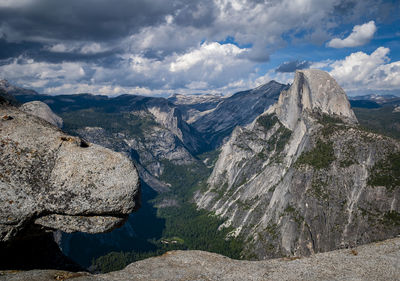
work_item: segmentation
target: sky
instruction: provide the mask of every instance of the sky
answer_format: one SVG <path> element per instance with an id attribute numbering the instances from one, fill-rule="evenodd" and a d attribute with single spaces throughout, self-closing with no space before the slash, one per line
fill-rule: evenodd
<path id="1" fill-rule="evenodd" d="M 5 79 L 16 85 L 32 89 L 46 95 L 88 93 L 113 96 L 123 94 L 136 94 L 154 96 L 166 96 L 174 93 L 187 94 L 201 93 L 228 94 L 255 87 L 273 80 L 283 83 L 292 83 L 295 69 L 318 68 L 329 72 L 350 95 L 378 93 L 392 93 L 400 95 L 400 0 L 391 1 L 375 0 L 160 0 L 71 0 L 65 1 L 43 0 L 0 0 L 0 78 Z"/>

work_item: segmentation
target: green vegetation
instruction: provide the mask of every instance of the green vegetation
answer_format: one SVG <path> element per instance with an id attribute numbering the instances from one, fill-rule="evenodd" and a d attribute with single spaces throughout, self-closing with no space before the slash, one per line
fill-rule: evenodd
<path id="1" fill-rule="evenodd" d="M 346 168 L 354 164 L 357 164 L 357 162 L 355 159 L 356 151 L 355 147 L 351 144 L 348 144 L 343 148 L 344 150 L 343 154 L 344 158 L 345 159 L 340 160 L 339 164 L 341 168 Z"/>
<path id="2" fill-rule="evenodd" d="M 321 133 L 323 137 L 327 138 L 332 135 L 335 131 L 337 131 L 340 127 L 334 124 L 327 124 L 323 126 L 321 130 Z"/>
<path id="3" fill-rule="evenodd" d="M 92 259 L 92 265 L 98 272 L 105 273 L 122 269 L 132 262 L 148 258 L 154 256 L 163 254 L 166 251 L 161 250 L 154 252 L 141 252 L 137 253 L 133 252 L 111 252 L 107 254 L 96 259 Z"/>
<path id="4" fill-rule="evenodd" d="M 218 230 L 219 226 L 225 221 L 210 213 L 204 210 L 197 210 L 195 206 L 189 203 L 186 203 L 178 207 L 170 207 L 159 209 L 159 216 L 165 218 L 166 223 L 163 232 L 163 238 L 157 241 L 152 241 L 158 249 L 151 251 L 111 252 L 92 261 L 92 266 L 102 273 L 118 270 L 133 262 L 154 256 L 158 256 L 168 251 L 175 250 L 201 250 L 218 253 L 236 259 L 240 259 L 243 246 L 243 241 L 238 238 L 226 238 L 232 230 L 232 228 L 225 228 Z"/>
<path id="5" fill-rule="evenodd" d="M 270 114 L 268 115 L 264 115 L 260 116 L 257 120 L 257 123 L 263 127 L 267 131 L 271 129 L 278 121 L 278 119 L 275 114 Z"/>
<path id="6" fill-rule="evenodd" d="M 144 132 L 154 126 L 159 126 L 150 115 L 146 116 L 137 116 L 127 112 L 105 112 L 100 108 L 91 108 L 89 109 L 85 109 L 69 112 L 65 112 L 59 115 L 63 118 L 64 124 L 63 129 L 68 132 L 73 132 L 78 129 L 86 127 L 100 127 L 109 132 L 110 133 L 124 133 L 137 136 L 142 137 Z"/>
<path id="7" fill-rule="evenodd" d="M 197 155 L 198 160 L 199 159 L 208 166 L 210 167 L 214 167 L 215 164 L 218 159 L 220 152 L 221 154 L 221 149 L 217 149 L 215 150 L 214 150 Z"/>
<path id="8" fill-rule="evenodd" d="M 196 162 L 191 164 L 183 165 L 177 165 L 166 159 L 161 161 L 164 167 L 164 171 L 160 177 L 161 180 L 170 184 L 171 184 L 171 192 L 162 194 L 161 196 L 167 196 L 174 195 L 183 201 L 190 200 L 193 193 L 198 187 L 199 183 L 206 180 L 209 175 L 211 170 L 204 165 L 204 164 L 200 162 Z"/>
<path id="9" fill-rule="evenodd" d="M 376 226 L 377 223 L 379 223 L 386 227 L 392 227 L 396 228 L 400 226 L 400 213 L 394 210 L 392 211 L 388 211 L 382 214 L 378 209 L 373 210 L 368 210 L 364 208 L 359 207 L 359 209 L 363 218 L 367 220 L 369 224 Z"/>
<path id="10" fill-rule="evenodd" d="M 241 210 L 250 210 L 253 205 L 253 204 L 252 200 L 248 200 L 248 199 L 244 201 L 240 200 L 236 200 L 236 203 Z"/>
<path id="11" fill-rule="evenodd" d="M 305 164 L 312 166 L 317 169 L 321 169 L 328 168 L 331 164 L 336 158 L 334 154 L 334 151 L 332 142 L 325 142 L 320 139 L 318 139 L 314 148 L 307 152 L 303 152 L 298 159 L 295 166 L 299 166 Z"/>
<path id="12" fill-rule="evenodd" d="M 318 117 L 318 121 L 322 124 L 324 125 L 329 124 L 339 124 L 344 122 L 337 116 L 330 115 L 328 114 L 322 113 L 322 115 Z"/>
<path id="13" fill-rule="evenodd" d="M 400 139 L 400 113 L 393 113 L 393 106 L 386 106 L 384 107 L 375 109 L 361 108 L 353 108 L 355 114 L 361 126 L 365 129 L 369 131 L 385 135 L 394 138 Z"/>
<path id="14" fill-rule="evenodd" d="M 178 237 L 183 239 L 185 249 L 196 249 L 219 253 L 236 259 L 240 258 L 240 254 L 243 242 L 239 239 L 235 238 L 227 239 L 227 234 L 233 230 L 230 228 L 218 229 L 224 220 L 205 210 L 197 210 L 195 205 L 190 203 L 192 199 L 193 192 L 203 186 L 211 171 L 205 166 L 200 164 L 182 165 L 176 165 L 166 160 L 163 161 L 165 169 L 160 179 L 171 184 L 171 192 L 159 196 L 159 197 L 172 195 L 180 199 L 180 205 L 177 207 L 172 207 L 162 208 L 158 210 L 158 216 L 165 219 L 165 228 L 163 232 L 163 237 Z M 226 183 L 216 191 L 222 196 L 229 185 Z"/>
<path id="15" fill-rule="evenodd" d="M 218 200 L 222 198 L 226 192 L 228 188 L 229 187 L 228 182 L 226 182 L 220 187 L 211 189 L 211 192 L 213 192 L 217 194 L 217 197 L 216 195 L 215 200 Z"/>
<path id="16" fill-rule="evenodd" d="M 328 137 L 334 133 L 336 131 L 342 127 L 343 126 L 339 126 L 344 123 L 343 122 L 339 117 L 333 116 L 324 113 L 314 116 L 318 119 L 319 123 L 323 125 L 323 128 L 321 129 L 321 133 L 324 137 Z"/>
<path id="17" fill-rule="evenodd" d="M 379 161 L 375 164 L 371 170 L 371 173 L 368 179 L 368 184 L 372 186 L 385 186 L 388 190 L 392 191 L 400 187 L 400 152 L 389 154 L 386 158 Z"/>
<path id="18" fill-rule="evenodd" d="M 278 154 L 283 151 L 283 150 L 285 146 L 288 142 L 293 132 L 282 125 L 281 125 L 277 131 L 271 137 L 268 141 L 268 150 L 271 151 L 275 150 L 275 153 Z"/>
<path id="19" fill-rule="evenodd" d="M 283 126 L 281 126 L 278 131 L 279 135 L 278 141 L 276 143 L 276 153 L 280 153 L 282 151 L 289 140 L 292 134 L 292 131 Z"/>
<path id="20" fill-rule="evenodd" d="M 226 238 L 233 229 L 229 228 L 218 229 L 224 220 L 205 210 L 197 210 L 195 205 L 188 203 L 186 203 L 178 208 L 172 207 L 159 209 L 159 215 L 166 219 L 166 226 L 162 236 L 167 237 L 179 237 L 184 240 L 184 245 L 187 249 L 202 250 L 219 253 L 235 259 L 239 259 L 243 247 L 243 243 L 240 239 L 234 238 Z"/>
<path id="21" fill-rule="evenodd" d="M 273 240 L 278 239 L 279 235 L 278 234 L 278 225 L 275 223 L 271 224 L 268 224 L 266 228 L 265 227 L 265 232 L 269 233 L 268 234 Z"/>
<path id="22" fill-rule="evenodd" d="M 184 240 L 182 238 L 175 236 L 174 237 L 168 238 L 163 238 L 161 241 L 161 243 L 166 244 L 184 244 Z"/>
<path id="23" fill-rule="evenodd" d="M 264 161 L 268 159 L 268 153 L 266 149 L 264 147 L 261 152 L 257 153 L 256 156 L 257 158 Z"/>
<path id="24" fill-rule="evenodd" d="M 325 201 L 329 200 L 329 194 L 326 190 L 327 183 L 317 178 L 313 178 L 310 191 L 312 195 L 316 198 L 320 200 L 325 200 Z"/>
<path id="25" fill-rule="evenodd" d="M 400 226 L 400 213 L 396 211 L 389 211 L 385 213 L 383 217 L 383 224 L 385 224 L 387 226 L 396 226 L 396 227 Z"/>
<path id="26" fill-rule="evenodd" d="M 304 219 L 304 217 L 300 215 L 299 211 L 292 206 L 290 205 L 288 205 L 285 209 L 283 214 L 281 216 L 287 215 L 291 217 L 297 224 L 301 225 L 303 223 Z"/>

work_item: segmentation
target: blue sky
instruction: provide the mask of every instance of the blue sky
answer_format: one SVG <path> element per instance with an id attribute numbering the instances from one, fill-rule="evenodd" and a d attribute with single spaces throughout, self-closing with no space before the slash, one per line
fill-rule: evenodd
<path id="1" fill-rule="evenodd" d="M 85 0 L 56 1 L 50 0 L 0 0 L 0 77 L 20 86 L 32 88 L 43 94 L 70 94 L 86 92 L 109 95 L 132 94 L 163 96 L 175 93 L 218 93 L 229 94 L 241 90 L 255 87 L 273 79 L 283 83 L 290 83 L 295 70 L 301 68 L 320 68 L 329 72 L 350 95 L 376 93 L 400 93 L 400 1 L 344 0 L 194 0 L 190 1 L 176 0 Z"/>

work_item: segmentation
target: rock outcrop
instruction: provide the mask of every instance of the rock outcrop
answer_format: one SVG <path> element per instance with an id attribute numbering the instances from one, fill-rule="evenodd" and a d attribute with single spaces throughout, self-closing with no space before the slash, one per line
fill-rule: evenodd
<path id="1" fill-rule="evenodd" d="M 208 182 L 208 187 L 196 193 L 195 200 L 199 208 L 208 209 L 227 219 L 225 225 L 235 228 L 231 235 L 239 235 L 246 240 L 246 257 L 262 259 L 270 257 L 307 255 L 394 237 L 400 233 L 400 142 L 366 131 L 359 127 L 344 92 L 328 74 L 319 70 L 298 70 L 293 84 L 288 91 L 282 92 L 278 102 L 246 127 L 236 129 L 229 140 L 224 146 Z"/>
<path id="2" fill-rule="evenodd" d="M 67 135 L 49 123 L 35 116 L 26 113 L 14 107 L 2 104 L 0 110 L 0 242 L 7 243 L 33 236 L 42 234 L 46 231 L 58 229 L 67 232 L 82 231 L 92 233 L 108 231 L 122 224 L 130 213 L 138 208 L 140 204 L 140 189 L 138 173 L 130 160 L 121 154 L 88 142 L 80 138 Z"/>
<path id="3" fill-rule="evenodd" d="M 19 107 L 19 109 L 25 112 L 36 116 L 45 120 L 50 123 L 59 128 L 62 128 L 63 122 L 62 118 L 57 115 L 52 111 L 48 105 L 43 102 L 39 101 L 31 101 L 33 102 L 29 102 L 25 103 Z"/>
<path id="4" fill-rule="evenodd" d="M 396 238 L 351 249 L 345 249 L 296 259 L 286 258 L 254 262 L 233 260 L 217 254 L 199 251 L 179 251 L 169 252 L 161 256 L 140 261 L 130 264 L 123 270 L 106 274 L 93 275 L 82 272 L 68 272 L 56 270 L 35 270 L 22 272 L 14 271 L 0 271 L 0 280 L 11 280 L 15 281 L 30 280 L 34 281 L 57 280 L 96 281 L 94 280 L 125 281 L 161 281 L 174 280 L 178 281 L 189 280 L 227 281 L 240 280 L 262 281 L 267 280 L 291 280 L 295 281 L 322 280 L 352 280 L 377 281 L 398 280 L 400 273 L 398 262 L 400 258 L 400 239 Z"/>

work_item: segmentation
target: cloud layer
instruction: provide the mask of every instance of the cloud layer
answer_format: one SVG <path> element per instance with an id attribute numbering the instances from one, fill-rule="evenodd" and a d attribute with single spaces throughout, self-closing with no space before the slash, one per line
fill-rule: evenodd
<path id="1" fill-rule="evenodd" d="M 335 38 L 330 41 L 326 44 L 330 47 L 336 48 L 353 47 L 362 46 L 368 43 L 373 37 L 377 29 L 374 20 L 369 22 L 362 25 L 358 25 L 354 26 L 352 33 L 347 37 L 344 39 Z"/>
<path id="2" fill-rule="evenodd" d="M 296 61 L 291 61 L 282 63 L 277 69 L 276 67 L 276 72 L 283 72 L 281 73 L 293 72 L 297 70 L 298 69 L 302 69 L 309 68 L 311 63 L 307 61 L 302 61 L 294 60 Z"/>
<path id="3" fill-rule="evenodd" d="M 322 45 L 334 35 L 345 31 L 339 23 L 355 26 L 352 33 L 345 39 L 333 39 L 329 44 L 346 46 L 363 44 L 371 39 L 376 29 L 374 21 L 358 25 L 371 19 L 380 18 L 384 11 L 395 10 L 383 0 L 374 1 L 332 0 L 323 1 L 315 0 L 191 0 L 120 0 L 116 1 L 98 0 L 72 0 L 68 1 L 38 0 L 22 0 L 18 1 L 2 0 L 0 4 L 0 78 L 6 78 L 19 85 L 34 88 L 40 92 L 53 94 L 89 92 L 113 95 L 121 93 L 157 94 L 204 92 L 231 92 L 248 88 L 270 79 L 280 79 L 287 82 L 288 73 L 296 69 L 309 67 L 308 61 L 294 61 L 298 56 L 289 56 L 284 63 L 271 72 L 266 69 L 272 55 L 278 50 L 291 45 L 311 44 Z"/>
<path id="4" fill-rule="evenodd" d="M 339 83 L 349 91 L 370 90 L 389 90 L 400 89 L 400 61 L 390 62 L 388 55 L 390 51 L 388 48 L 380 47 L 369 55 L 363 52 L 352 53 L 343 60 L 334 61 L 331 65 L 332 69 L 330 73 L 336 78 Z"/>

